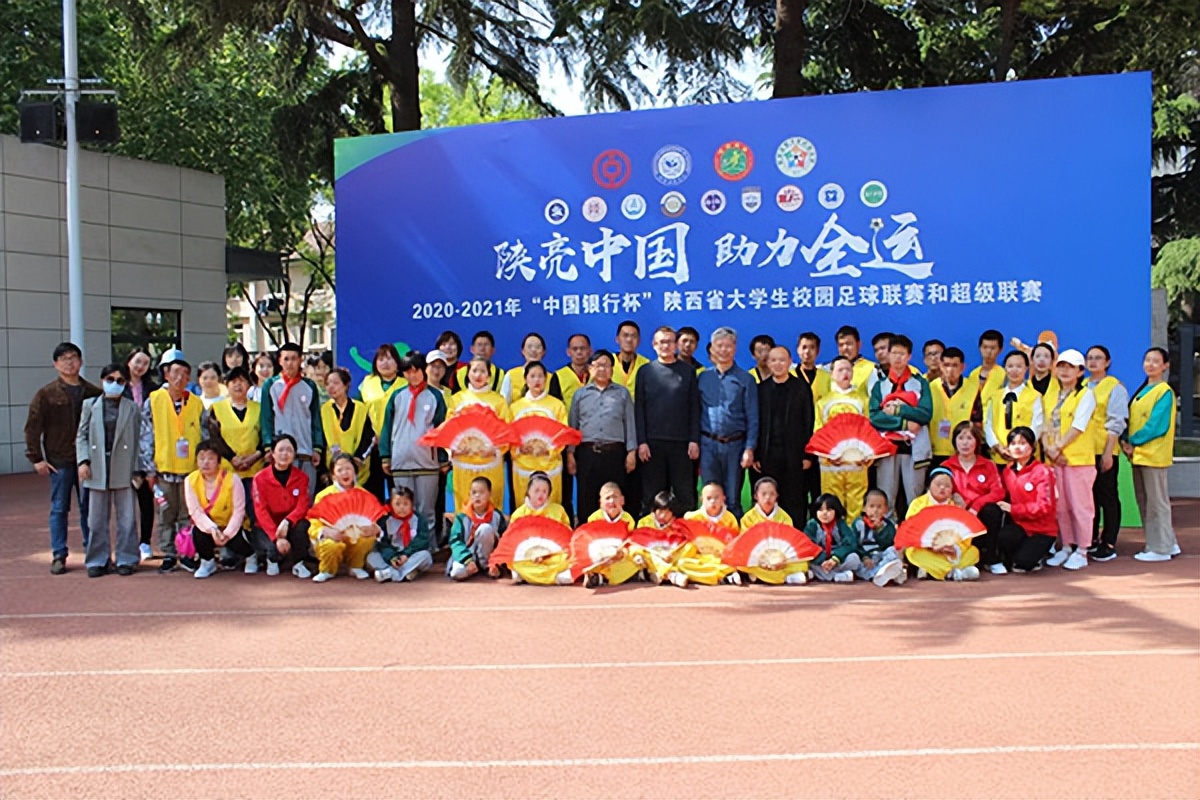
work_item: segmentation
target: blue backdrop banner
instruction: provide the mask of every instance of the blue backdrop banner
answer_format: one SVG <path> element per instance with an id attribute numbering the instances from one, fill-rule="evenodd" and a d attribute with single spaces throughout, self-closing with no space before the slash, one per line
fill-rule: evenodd
<path id="1" fill-rule="evenodd" d="M 561 365 L 569 333 L 586 332 L 597 346 L 613 346 L 617 322 L 632 317 L 647 333 L 659 324 L 695 326 L 705 336 L 718 325 L 732 325 L 746 346 L 753 334 L 768 333 L 793 348 L 799 331 L 814 330 L 824 339 L 822 362 L 834 355 L 833 333 L 840 324 L 857 324 L 865 339 L 880 330 L 905 332 L 918 343 L 934 336 L 964 349 L 973 363 L 979 332 L 992 327 L 1033 342 L 1041 330 L 1054 330 L 1063 348 L 1107 343 L 1120 376 L 1136 382 L 1150 327 L 1149 293 L 1151 80 L 1148 72 L 1122 75 L 827 96 L 516 122 L 337 141 L 337 292 L 339 361 L 358 371 L 380 342 L 400 342 L 426 351 L 442 330 L 455 329 L 467 342 L 478 329 L 495 333 L 499 366 L 520 364 L 520 338 L 532 330 L 546 336 L 551 366 Z"/>

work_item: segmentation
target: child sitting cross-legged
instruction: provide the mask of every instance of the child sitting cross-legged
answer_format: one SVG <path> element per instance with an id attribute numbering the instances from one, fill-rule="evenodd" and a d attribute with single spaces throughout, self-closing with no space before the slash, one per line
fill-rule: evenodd
<path id="1" fill-rule="evenodd" d="M 871 580 L 878 586 L 882 587 L 892 582 L 900 584 L 907 580 L 907 573 L 903 561 L 897 553 L 893 545 L 896 533 L 895 525 L 888 517 L 888 504 L 886 494 L 877 488 L 866 492 L 862 516 L 852 524 L 858 543 L 858 555 L 862 565 L 854 572 L 861 580 Z"/>
<path id="2" fill-rule="evenodd" d="M 817 497 L 815 505 L 815 519 L 809 521 L 804 532 L 824 552 L 812 559 L 809 565 L 809 575 L 821 581 L 852 582 L 856 571 L 863 566 L 857 552 L 857 540 L 853 530 L 845 521 L 845 509 L 840 500 L 833 494 L 826 493 Z"/>
<path id="3" fill-rule="evenodd" d="M 714 481 L 703 485 L 701 493 L 701 508 L 685 513 L 684 518 L 690 520 L 697 520 L 728 528 L 735 534 L 740 533 L 738 521 L 735 516 L 727 509 L 725 492 L 721 484 Z"/>
<path id="4" fill-rule="evenodd" d="M 429 534 L 424 521 L 414 513 L 414 493 L 410 488 L 401 486 L 394 489 L 391 497 L 389 514 L 382 525 L 383 531 L 377 540 L 375 548 L 367 557 L 367 564 L 374 569 L 374 576 L 377 582 L 397 582 L 414 580 L 419 574 L 432 566 L 433 561 L 429 549 Z"/>
<path id="5" fill-rule="evenodd" d="M 624 508 L 625 499 L 620 486 L 615 482 L 607 482 L 601 486 L 599 494 L 600 507 L 588 517 L 587 522 L 603 521 L 612 523 L 621 522 L 625 524 L 627 531 L 632 531 L 634 527 L 634 519 Z"/>
<path id="6" fill-rule="evenodd" d="M 571 521 L 562 505 L 551 501 L 552 484 L 548 474 L 539 471 L 531 474 L 526 489 L 524 503 L 513 512 L 510 519 L 510 523 L 528 516 L 541 516 L 571 527 Z"/>
<path id="7" fill-rule="evenodd" d="M 492 489 L 490 479 L 479 475 L 470 484 L 469 503 L 455 516 L 449 538 L 451 552 L 446 571 L 447 576 L 455 580 L 464 580 L 478 573 L 481 568 L 487 567 L 489 558 L 506 526 L 505 517 L 492 505 Z M 490 577 L 500 577 L 499 566 L 487 568 Z"/>

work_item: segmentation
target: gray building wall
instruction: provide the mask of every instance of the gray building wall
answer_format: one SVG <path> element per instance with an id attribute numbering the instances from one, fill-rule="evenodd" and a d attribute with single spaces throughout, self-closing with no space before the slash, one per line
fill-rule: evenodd
<path id="1" fill-rule="evenodd" d="M 192 363 L 219 357 L 226 338 L 224 178 L 208 173 L 83 151 L 80 158 L 82 241 L 85 300 L 85 377 L 94 383 L 98 372 L 112 357 L 111 313 L 112 307 L 180 310 L 182 345 Z M 54 346 L 69 338 L 68 277 L 65 213 L 65 151 L 45 145 L 23 144 L 15 137 L 0 136 L 0 474 L 32 470 L 24 455 L 24 426 L 29 401 L 37 389 L 54 378 L 51 357 Z"/>

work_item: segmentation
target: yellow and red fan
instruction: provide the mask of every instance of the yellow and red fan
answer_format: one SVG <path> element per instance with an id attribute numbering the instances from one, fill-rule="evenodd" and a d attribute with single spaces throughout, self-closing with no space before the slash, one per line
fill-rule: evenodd
<path id="1" fill-rule="evenodd" d="M 628 535 L 629 540 L 633 543 L 662 555 L 668 554 L 689 541 L 689 529 L 685 527 L 682 520 L 675 520 L 671 525 L 663 529 L 652 527 L 645 527 L 637 528 Z"/>
<path id="2" fill-rule="evenodd" d="M 570 445 L 578 445 L 582 440 L 580 432 L 549 417 L 539 414 L 530 414 L 515 420 L 510 424 L 515 440 L 514 444 L 522 455 L 548 457 Z"/>
<path id="3" fill-rule="evenodd" d="M 511 427 L 502 420 L 491 407 L 484 404 L 474 404 L 466 408 L 419 438 L 418 445 L 443 448 L 457 455 L 476 456 L 488 455 L 495 451 L 499 451 L 518 442 Z"/>
<path id="4" fill-rule="evenodd" d="M 967 543 L 974 537 L 986 533 L 986 528 L 979 518 L 956 506 L 947 505 L 927 507 L 911 518 L 904 521 L 898 529 L 894 542 L 897 551 L 910 547 L 935 549 L 946 547 L 954 547 Z"/>
<path id="5" fill-rule="evenodd" d="M 357 541 L 364 531 L 375 525 L 379 519 L 389 512 L 369 491 L 356 487 L 347 491 L 332 493 L 314 504 L 308 511 L 306 516 L 310 520 L 319 520 L 323 526 L 342 533 L 352 541 Z"/>
<path id="6" fill-rule="evenodd" d="M 867 418 L 859 414 L 843 413 L 833 417 L 814 433 L 806 448 L 808 452 L 830 460 L 848 464 L 859 464 L 896 453 L 896 445 L 885 438 L 871 425 Z"/>
<path id="7" fill-rule="evenodd" d="M 689 539 L 701 555 L 713 555 L 720 557 L 730 542 L 737 537 L 737 532 L 726 527 L 709 521 L 696 519 L 685 519 L 681 522 L 686 529 Z"/>
<path id="8" fill-rule="evenodd" d="M 808 561 L 821 553 L 821 548 L 810 540 L 803 532 L 789 525 L 765 520 L 752 526 L 727 545 L 722 556 L 724 564 L 741 568 L 754 568 L 771 571 L 780 571 L 789 564 Z"/>
<path id="9" fill-rule="evenodd" d="M 493 567 L 525 561 L 539 561 L 559 553 L 565 554 L 569 551 L 572 535 L 571 528 L 553 520 L 542 517 L 524 517 L 512 523 L 504 533 L 489 559 L 489 566 Z"/>
<path id="10" fill-rule="evenodd" d="M 604 519 L 584 524 L 575 530 L 570 542 L 572 576 L 577 579 L 584 575 L 604 568 L 623 558 L 626 554 L 627 525 L 623 522 L 609 522 Z"/>

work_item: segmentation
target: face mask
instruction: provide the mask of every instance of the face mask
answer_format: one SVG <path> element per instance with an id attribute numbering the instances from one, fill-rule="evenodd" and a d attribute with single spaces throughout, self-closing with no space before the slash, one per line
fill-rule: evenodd
<path id="1" fill-rule="evenodd" d="M 113 381 L 103 380 L 102 385 L 103 391 L 106 397 L 114 398 L 119 396 L 123 393 L 124 387 L 123 385 Z"/>

